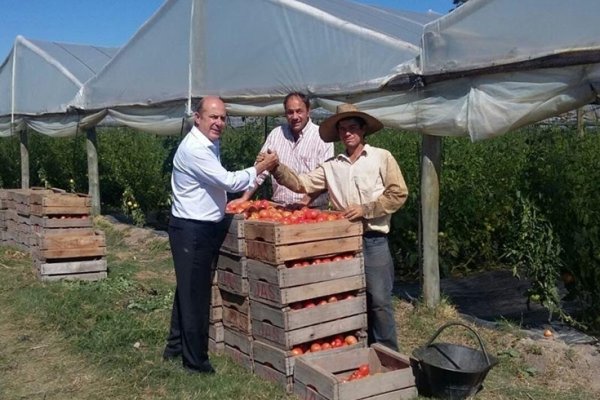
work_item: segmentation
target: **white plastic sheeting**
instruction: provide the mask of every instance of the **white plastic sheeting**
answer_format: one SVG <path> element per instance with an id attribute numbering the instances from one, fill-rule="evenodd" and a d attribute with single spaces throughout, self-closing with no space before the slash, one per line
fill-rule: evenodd
<path id="1" fill-rule="evenodd" d="M 65 114 L 68 103 L 87 80 L 96 74 L 111 58 L 116 52 L 117 48 L 111 48 L 34 40 L 18 36 L 9 55 L 0 67 L 0 136 L 8 136 L 28 126 L 40 132 L 53 136 L 65 136 L 74 134 L 78 126 L 92 126 L 101 120 L 106 111 L 95 116 L 82 116 L 78 114 Z"/>
<path id="2" fill-rule="evenodd" d="M 154 133 L 179 134 L 182 113 L 161 114 L 172 117 L 148 123 L 147 116 L 132 111 L 136 109 L 154 109 L 166 102 L 185 104 L 188 116 L 193 106 L 193 100 L 209 94 L 216 94 L 225 98 L 231 115 L 279 115 L 283 113 L 282 98 L 291 91 L 302 91 L 316 98 L 376 91 L 390 78 L 400 73 L 416 73 L 415 59 L 419 54 L 423 25 L 440 16 L 433 13 L 424 14 L 384 10 L 343 0 L 179 0 L 168 0 L 141 28 L 101 72 L 85 84 L 73 103 L 75 107 L 87 110 L 108 108 L 119 111 L 111 117 L 129 126 L 152 126 Z"/>
<path id="3" fill-rule="evenodd" d="M 281 101 L 288 92 L 297 90 L 309 94 L 315 103 L 332 112 L 340 102 L 352 102 L 381 119 L 386 125 L 441 136 L 469 136 L 474 140 L 492 137 L 578 107 L 596 99 L 600 81 L 600 26 L 595 20 L 600 13 L 600 2 L 585 0 L 471 0 L 446 16 L 390 11 L 341 0 L 167 0 L 98 74 L 87 81 L 69 104 L 81 114 L 108 112 L 116 122 L 158 134 L 180 134 L 196 99 L 209 94 L 219 94 L 226 100 L 230 115 L 282 115 Z M 67 134 L 70 130 L 55 129 L 47 134 Z M 0 134 L 8 122 L 0 116 Z M 8 86 L 0 74 L 0 91 Z"/>

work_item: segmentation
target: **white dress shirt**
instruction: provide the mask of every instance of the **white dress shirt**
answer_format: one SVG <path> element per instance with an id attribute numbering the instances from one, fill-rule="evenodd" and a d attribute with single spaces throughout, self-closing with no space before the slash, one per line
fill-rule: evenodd
<path id="1" fill-rule="evenodd" d="M 215 222 L 219 221 L 223 218 L 227 200 L 227 192 L 238 192 L 251 189 L 256 178 L 256 169 L 252 167 L 234 172 L 229 172 L 221 165 L 219 157 L 219 141 L 211 142 L 195 125 L 182 141 L 179 146 L 174 157 L 171 184 L 173 194 L 171 212 L 173 216 L 186 219 Z"/>

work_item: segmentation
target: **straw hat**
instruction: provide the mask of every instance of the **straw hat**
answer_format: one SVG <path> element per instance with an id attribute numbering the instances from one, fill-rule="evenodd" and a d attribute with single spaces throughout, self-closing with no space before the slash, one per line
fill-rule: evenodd
<path id="1" fill-rule="evenodd" d="M 376 132 L 383 128 L 383 124 L 376 118 L 366 113 L 359 111 L 355 105 L 351 104 L 342 104 L 337 106 L 335 114 L 322 122 L 319 129 L 320 136 L 323 141 L 328 143 L 338 141 L 339 139 L 339 135 L 337 129 L 337 124 L 340 120 L 353 117 L 360 117 L 366 122 L 365 131 L 365 136 Z"/>

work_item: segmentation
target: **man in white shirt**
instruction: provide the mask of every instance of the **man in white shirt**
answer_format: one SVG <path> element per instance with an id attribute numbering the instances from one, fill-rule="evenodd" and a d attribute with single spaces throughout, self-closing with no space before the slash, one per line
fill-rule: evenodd
<path id="1" fill-rule="evenodd" d="M 170 332 L 163 355 L 163 359 L 172 359 L 181 355 L 184 368 L 190 372 L 209 373 L 215 372 L 208 359 L 208 331 L 213 262 L 224 238 L 225 230 L 220 222 L 223 218 L 227 200 L 227 192 L 238 192 L 251 188 L 258 174 L 276 166 L 278 162 L 277 155 L 265 154 L 255 166 L 237 172 L 229 172 L 221 165 L 219 153 L 220 138 L 226 125 L 226 110 L 222 100 L 214 95 L 202 99 L 194 116 L 194 126 L 179 145 L 173 161 L 172 185 L 173 199 L 169 224 L 169 238 L 176 276 L 176 288 L 172 312 Z"/>
<path id="2" fill-rule="evenodd" d="M 298 92 L 292 92 L 287 95 L 283 101 L 287 123 L 273 129 L 267 137 L 260 152 L 265 153 L 269 150 L 276 152 L 281 162 L 299 174 L 306 173 L 313 170 L 320 164 L 334 155 L 333 144 L 324 142 L 319 135 L 319 126 L 313 123 L 310 117 L 310 100 L 305 94 Z M 282 205 L 309 205 L 313 207 L 324 208 L 328 207 L 328 197 L 326 193 L 300 194 L 294 192 L 279 184 L 276 180 L 272 179 L 273 194 L 271 200 Z M 257 183 L 256 187 L 245 192 L 240 199 L 232 200 L 231 205 L 233 206 L 250 199 L 257 189 L 265 180 L 270 173 L 264 172 L 257 177 Z"/>

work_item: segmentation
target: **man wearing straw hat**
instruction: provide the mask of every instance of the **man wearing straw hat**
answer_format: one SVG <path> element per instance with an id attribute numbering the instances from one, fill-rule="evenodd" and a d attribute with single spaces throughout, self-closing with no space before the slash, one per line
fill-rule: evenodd
<path id="1" fill-rule="evenodd" d="M 391 215 L 405 203 L 408 193 L 404 178 L 397 162 L 389 151 L 371 146 L 365 142 L 365 136 L 378 131 L 384 127 L 379 120 L 359 110 L 352 104 L 338 105 L 336 114 L 322 122 L 319 131 L 322 140 L 328 143 L 341 140 L 345 147 L 344 152 L 328 160 L 309 173 L 299 175 L 281 163 L 272 173 L 277 182 L 296 192 L 309 194 L 328 189 L 330 201 L 336 209 L 342 210 L 345 217 L 352 221 L 362 220 L 364 229 L 363 240 L 363 247 L 367 286 L 368 325 L 369 344 L 377 342 L 395 350 L 398 349 L 392 301 L 392 293 L 394 278 L 394 268 L 393 261 L 389 248 L 387 235 L 390 229 Z"/>

